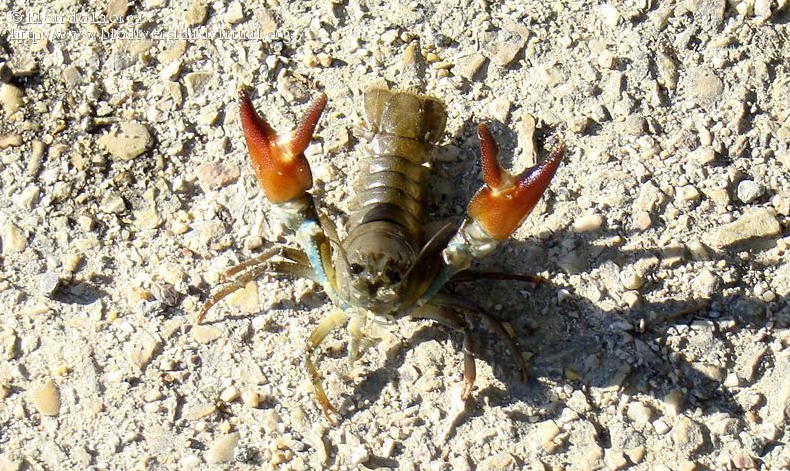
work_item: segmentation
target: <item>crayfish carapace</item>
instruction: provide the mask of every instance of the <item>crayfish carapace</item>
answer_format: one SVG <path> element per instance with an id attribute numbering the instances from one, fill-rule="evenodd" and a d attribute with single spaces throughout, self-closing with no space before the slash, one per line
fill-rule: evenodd
<path id="1" fill-rule="evenodd" d="M 476 318 L 505 342 L 523 376 L 528 368 L 515 342 L 502 325 L 478 305 L 444 289 L 448 283 L 473 276 L 469 269 L 473 260 L 491 252 L 500 242 L 510 237 L 536 205 L 552 179 L 565 152 L 560 143 L 542 163 L 514 176 L 501 167 L 497 159 L 498 147 L 485 123 L 479 126 L 484 186 L 474 195 L 467 208 L 467 217 L 456 231 L 449 225 L 425 242 L 422 225 L 431 150 L 444 134 L 446 119 L 445 104 L 433 97 L 375 88 L 365 93 L 364 110 L 369 143 L 357 183 L 347 236 L 340 242 L 333 222 L 319 211 L 309 191 L 312 185 L 311 169 L 304 154 L 328 99 L 324 94 L 312 105 L 293 133 L 279 136 L 255 110 L 246 92 L 240 92 L 241 121 L 255 175 L 271 205 L 273 215 L 295 234 L 300 249 L 277 245 L 254 259 L 246 261 L 226 271 L 226 277 L 237 276 L 207 302 L 197 318 L 198 324 L 215 303 L 265 272 L 309 278 L 320 284 L 337 309 L 320 322 L 308 340 L 305 364 L 321 408 L 330 421 L 334 421 L 330 412 L 337 413 L 324 391 L 320 375 L 313 360 L 313 353 L 333 329 L 347 322 L 350 335 L 348 356 L 352 362 L 379 338 L 386 325 L 406 317 L 431 319 L 463 333 L 464 377 L 463 399 L 471 395 L 476 375 L 475 362 L 476 342 L 469 319 Z"/>

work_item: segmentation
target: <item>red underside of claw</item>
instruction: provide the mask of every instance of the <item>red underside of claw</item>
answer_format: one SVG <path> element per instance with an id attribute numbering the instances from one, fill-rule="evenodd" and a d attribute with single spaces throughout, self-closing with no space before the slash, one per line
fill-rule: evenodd
<path id="1" fill-rule="evenodd" d="M 326 95 L 322 95 L 312 106 L 295 131 L 290 136 L 278 136 L 264 118 L 256 112 L 246 92 L 242 91 L 240 95 L 240 111 L 241 121 L 249 152 L 252 165 L 257 178 L 267 197 L 272 203 L 282 203 L 301 196 L 312 186 L 312 177 L 308 161 L 303 154 L 309 144 L 318 121 L 327 101 Z"/>
<path id="2" fill-rule="evenodd" d="M 533 209 L 553 178 L 565 152 L 565 148 L 562 143 L 556 146 L 546 160 L 515 177 L 501 167 L 497 159 L 498 148 L 486 125 L 481 123 L 478 132 L 481 143 L 481 152 L 483 175 L 485 186 L 476 193 L 470 202 L 467 209 L 468 214 L 481 225 L 490 236 L 499 240 L 507 239 L 521 224 Z"/>

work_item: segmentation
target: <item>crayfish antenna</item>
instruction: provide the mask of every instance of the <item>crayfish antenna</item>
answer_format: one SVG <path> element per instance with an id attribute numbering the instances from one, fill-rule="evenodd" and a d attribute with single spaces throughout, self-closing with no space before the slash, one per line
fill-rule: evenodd
<path id="1" fill-rule="evenodd" d="M 474 196 L 467 207 L 468 214 L 493 238 L 499 240 L 507 239 L 521 224 L 534 208 L 549 185 L 565 153 L 565 147 L 562 142 L 556 146 L 545 161 L 514 176 L 501 167 L 497 159 L 498 147 L 486 125 L 481 123 L 478 130 L 481 146 L 481 156 L 484 185 Z"/>
<path id="2" fill-rule="evenodd" d="M 312 106 L 293 134 L 279 137 L 265 119 L 256 112 L 246 91 L 240 90 L 240 114 L 242 126 L 250 156 L 251 162 L 257 178 L 267 197 L 273 203 L 282 203 L 299 197 L 312 187 L 312 176 L 309 164 L 303 153 L 311 139 L 318 121 L 327 103 L 327 96 L 323 93 Z"/>

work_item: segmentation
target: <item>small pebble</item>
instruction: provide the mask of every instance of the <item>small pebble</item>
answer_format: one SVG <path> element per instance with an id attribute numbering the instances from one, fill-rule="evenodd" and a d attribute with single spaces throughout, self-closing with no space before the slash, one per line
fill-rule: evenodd
<path id="1" fill-rule="evenodd" d="M 216 327 L 208 325 L 197 325 L 192 327 L 191 332 L 192 338 L 199 343 L 203 344 L 207 344 L 218 338 L 223 334 L 222 330 Z"/>
<path id="2" fill-rule="evenodd" d="M 131 363 L 140 371 L 144 370 L 152 359 L 159 347 L 159 342 L 150 334 L 144 331 L 137 334 L 129 345 L 129 350 L 128 355 Z"/>
<path id="3" fill-rule="evenodd" d="M 610 4 L 601 4 L 599 7 L 599 12 L 604 24 L 610 27 L 616 27 L 620 19 L 620 14 L 616 7 Z"/>
<path id="4" fill-rule="evenodd" d="M 693 279 L 692 284 L 696 291 L 706 298 L 716 293 L 716 289 L 718 285 L 719 278 L 714 273 L 707 269 L 704 269 Z"/>
<path id="5" fill-rule="evenodd" d="M 381 450 L 381 456 L 385 458 L 391 458 L 394 454 L 397 443 L 396 441 L 390 438 L 386 438 L 382 443 Z"/>
<path id="6" fill-rule="evenodd" d="M 667 199 L 666 195 L 654 184 L 651 182 L 647 182 L 641 186 L 639 196 L 634 203 L 633 207 L 635 211 L 643 211 L 651 213 L 657 210 Z"/>
<path id="7" fill-rule="evenodd" d="M 239 389 L 235 386 L 230 386 L 222 391 L 220 395 L 220 399 L 225 402 L 232 402 L 240 397 L 240 393 Z"/>
<path id="8" fill-rule="evenodd" d="M 705 444 L 705 438 L 703 430 L 701 426 L 690 418 L 681 417 L 676 420 L 671 433 L 672 442 L 676 446 L 682 449 L 688 453 L 693 453 Z"/>
<path id="9" fill-rule="evenodd" d="M 53 380 L 48 380 L 46 383 L 32 393 L 33 402 L 36 408 L 42 415 L 55 416 L 59 414 L 61 402 L 59 389 Z"/>
<path id="10" fill-rule="evenodd" d="M 474 53 L 468 56 L 464 56 L 456 60 L 456 64 L 454 71 L 457 75 L 469 81 L 473 81 L 476 74 L 480 71 L 486 60 L 485 56 L 479 53 Z"/>
<path id="11" fill-rule="evenodd" d="M 536 439 L 546 451 L 551 452 L 559 446 L 554 441 L 556 437 L 560 434 L 561 430 L 553 420 L 548 420 L 538 424 L 535 432 L 536 436 Z"/>
<path id="12" fill-rule="evenodd" d="M 755 0 L 754 5 L 754 12 L 755 16 L 760 17 L 764 19 L 770 18 L 772 14 L 772 0 Z M 785 1 L 784 6 L 788 5 Z"/>
<path id="13" fill-rule="evenodd" d="M 737 187 L 737 195 L 738 199 L 747 204 L 752 202 L 762 196 L 765 190 L 763 186 L 753 180 L 746 179 L 740 182 Z"/>
<path id="14" fill-rule="evenodd" d="M 123 198 L 116 194 L 109 194 L 102 200 L 100 208 L 102 212 L 110 214 L 118 214 L 126 210 L 126 204 Z"/>
<path id="15" fill-rule="evenodd" d="M 161 223 L 161 218 L 155 206 L 152 206 L 146 209 L 134 212 L 135 222 L 136 227 L 142 230 L 152 230 L 157 228 Z"/>
<path id="16" fill-rule="evenodd" d="M 672 58 L 668 55 L 662 52 L 658 52 L 656 56 L 656 63 L 659 74 L 659 83 L 668 89 L 673 90 L 676 88 L 679 76 L 677 66 Z"/>
<path id="17" fill-rule="evenodd" d="M 82 75 L 77 67 L 73 63 L 65 68 L 62 72 L 62 76 L 65 83 L 68 88 L 72 89 L 79 85 L 82 81 Z"/>
<path id="18" fill-rule="evenodd" d="M 361 444 L 350 448 L 349 453 L 349 458 L 352 465 L 357 468 L 371 460 L 370 459 L 371 457 L 369 450 L 364 444 Z"/>
<path id="19" fill-rule="evenodd" d="M 738 451 L 732 458 L 732 462 L 736 469 L 747 469 L 745 470 L 758 469 L 754 459 L 748 454 L 742 451 Z"/>
<path id="20" fill-rule="evenodd" d="M 318 53 L 316 56 L 318 62 L 322 67 L 327 68 L 331 66 L 334 60 L 334 58 L 330 55 L 326 53 Z"/>
<path id="21" fill-rule="evenodd" d="M 9 134 L 0 134 L 0 149 L 3 149 L 11 147 L 16 147 L 21 145 L 23 141 L 22 142 L 22 138 L 19 134 L 11 133 Z"/>
<path id="22" fill-rule="evenodd" d="M 189 231 L 190 230 L 190 226 L 182 222 L 178 221 L 173 221 L 171 224 L 170 229 L 174 234 L 178 235 L 183 234 Z"/>
<path id="23" fill-rule="evenodd" d="M 226 22 L 231 25 L 240 23 L 244 18 L 244 14 L 242 6 L 240 2 L 234 1 L 228 6 L 227 11 L 225 17 Z"/>
<path id="24" fill-rule="evenodd" d="M 0 239 L 2 242 L 2 253 L 6 255 L 24 251 L 27 247 L 27 238 L 23 231 L 13 223 L 7 223 L 3 228 Z"/>
<path id="25" fill-rule="evenodd" d="M 604 450 L 604 463 L 608 470 L 615 471 L 625 468 L 628 464 L 625 454 L 621 451 L 618 451 L 610 448 Z"/>
<path id="26" fill-rule="evenodd" d="M 107 5 L 106 12 L 109 17 L 118 17 L 122 18 L 125 17 L 129 7 L 127 0 L 108 0 Z"/>
<path id="27" fill-rule="evenodd" d="M 573 226 L 574 231 L 578 233 L 597 231 L 603 226 L 604 221 L 602 216 L 598 214 L 586 214 L 577 219 Z"/>
<path id="28" fill-rule="evenodd" d="M 61 284 L 61 280 L 59 276 L 55 273 L 50 271 L 46 271 L 39 279 L 39 284 L 38 286 L 40 293 L 48 297 L 53 297 L 58 290 Z"/>
<path id="29" fill-rule="evenodd" d="M 704 261 L 710 259 L 710 255 L 707 249 L 704 244 L 700 241 L 695 239 L 690 241 L 686 245 L 687 250 L 695 261 Z"/>
<path id="30" fill-rule="evenodd" d="M 626 291 L 622 296 L 622 300 L 624 304 L 630 308 L 635 308 L 640 304 L 641 300 L 638 291 Z"/>
<path id="31" fill-rule="evenodd" d="M 500 67 L 505 67 L 510 64 L 525 45 L 530 32 L 524 27 L 520 27 L 516 26 L 514 30 L 502 30 L 487 43 L 486 50 L 489 54 L 489 56 L 493 63 Z"/>
<path id="32" fill-rule="evenodd" d="M 185 22 L 188 27 L 198 26 L 204 24 L 208 15 L 208 6 L 206 0 L 193 0 L 193 1 L 188 8 L 185 15 Z"/>
<path id="33" fill-rule="evenodd" d="M 629 419 L 636 423 L 641 424 L 646 424 L 650 422 L 653 412 L 651 408 L 647 405 L 640 402 L 636 402 L 629 404 L 627 410 L 627 415 Z"/>
<path id="34" fill-rule="evenodd" d="M 212 414 L 216 412 L 217 408 L 215 404 L 211 403 L 202 403 L 191 407 L 187 409 L 184 413 L 184 418 L 189 421 L 194 421 L 199 420 Z"/>
<path id="35" fill-rule="evenodd" d="M 715 153 L 712 149 L 708 148 L 701 147 L 696 149 L 689 154 L 689 159 L 698 163 L 702 165 L 707 165 L 713 163 L 716 159 Z"/>
<path id="36" fill-rule="evenodd" d="M 643 286 L 644 280 L 635 270 L 631 269 L 626 269 L 620 273 L 620 279 L 622 284 L 625 289 L 630 290 L 637 290 Z"/>
<path id="37" fill-rule="evenodd" d="M 236 181 L 240 174 L 239 168 L 235 165 L 226 163 L 211 162 L 200 165 L 195 171 L 199 184 L 204 191 L 215 190 L 226 186 Z"/>
<path id="38" fill-rule="evenodd" d="M 257 309 L 259 304 L 258 287 L 256 281 L 252 281 L 247 283 L 244 288 L 237 291 L 227 297 L 228 303 L 234 306 L 243 312 L 253 312 Z"/>
<path id="39" fill-rule="evenodd" d="M 153 140 L 146 126 L 136 122 L 130 121 L 125 121 L 120 124 L 120 131 L 115 131 L 102 135 L 96 142 L 104 148 L 114 157 L 123 161 L 131 160 L 145 153 L 153 145 Z"/>
<path id="40" fill-rule="evenodd" d="M 206 453 L 206 461 L 211 464 L 231 462 L 235 457 L 234 451 L 239 441 L 240 436 L 238 432 L 234 432 L 219 438 L 214 441 Z"/>
<path id="41" fill-rule="evenodd" d="M 14 85 L 7 83 L 0 85 L 0 105 L 4 110 L 7 116 L 14 114 L 22 106 L 24 93 L 22 90 Z"/>
<path id="42" fill-rule="evenodd" d="M 536 162 L 535 140 L 534 136 L 536 128 L 536 119 L 531 113 L 524 113 L 521 120 L 518 123 L 518 128 L 519 144 L 523 151 L 525 162 L 527 166 L 534 166 Z"/>
<path id="43" fill-rule="evenodd" d="M 692 101 L 702 106 L 708 106 L 714 104 L 720 100 L 724 90 L 724 84 L 714 71 L 708 68 L 700 68 L 690 72 L 687 77 L 684 88 Z"/>
<path id="44" fill-rule="evenodd" d="M 568 126 L 571 131 L 577 134 L 584 134 L 590 126 L 591 121 L 589 117 L 585 116 L 575 116 L 568 122 Z"/>
<path id="45" fill-rule="evenodd" d="M 176 265 L 170 263 L 166 263 L 161 266 L 158 271 L 158 275 L 168 284 L 175 285 L 187 279 L 187 274 Z"/>
<path id="46" fill-rule="evenodd" d="M 719 227 L 711 232 L 707 237 L 708 245 L 715 248 L 719 248 L 728 246 L 743 242 L 753 238 L 765 238 L 781 234 L 781 226 L 772 210 L 765 208 L 754 208 L 747 211 L 733 222 Z"/>
<path id="47" fill-rule="evenodd" d="M 280 415 L 273 409 L 266 409 L 260 421 L 260 425 L 267 434 L 274 434 L 279 432 L 282 424 L 282 419 Z"/>
<path id="48" fill-rule="evenodd" d="M 29 211 L 33 209 L 36 205 L 38 203 L 41 192 L 40 187 L 32 185 L 25 188 L 18 196 L 14 201 L 17 206 L 21 209 Z"/>
<path id="49" fill-rule="evenodd" d="M 208 88 L 212 83 L 214 76 L 213 72 L 203 71 L 196 71 L 188 74 L 184 77 L 184 81 L 187 91 L 190 96 L 198 95 Z"/>
<path id="50" fill-rule="evenodd" d="M 241 393 L 241 397 L 242 401 L 247 407 L 254 408 L 259 408 L 261 401 L 261 397 L 259 393 L 254 391 L 245 390 Z"/>
<path id="51" fill-rule="evenodd" d="M 612 52 L 607 49 L 605 49 L 599 53 L 597 57 L 596 61 L 599 66 L 604 69 L 611 69 L 615 66 L 616 62 L 616 56 Z"/>
<path id="52" fill-rule="evenodd" d="M 421 58 L 420 51 L 419 53 L 418 43 L 413 42 L 405 48 L 401 57 L 401 67 L 408 68 L 414 66 Z"/>
<path id="53" fill-rule="evenodd" d="M 670 429 L 670 428 L 666 422 L 661 419 L 656 419 L 652 424 L 654 429 L 658 435 L 663 435 L 667 433 Z"/>
<path id="54" fill-rule="evenodd" d="M 676 194 L 679 200 L 684 201 L 696 201 L 700 199 L 700 194 L 698 190 L 692 185 L 685 185 L 676 189 Z"/>
<path id="55" fill-rule="evenodd" d="M 644 446 L 637 446 L 626 450 L 625 454 L 634 464 L 638 464 L 643 460 L 646 453 L 646 450 Z"/>
<path id="56" fill-rule="evenodd" d="M 519 468 L 519 462 L 510 452 L 502 452 L 481 460 L 476 469 L 483 471 L 504 471 Z"/>
<path id="57" fill-rule="evenodd" d="M 488 110 L 491 116 L 498 121 L 503 123 L 507 123 L 509 117 L 510 111 L 512 105 L 511 101 L 504 97 L 500 97 L 493 100 L 490 104 Z"/>
<path id="58" fill-rule="evenodd" d="M 704 194 L 720 208 L 726 208 L 730 203 L 730 197 L 729 193 L 726 189 L 720 188 L 707 188 L 703 190 Z"/>
<path id="59" fill-rule="evenodd" d="M 15 332 L 12 330 L 8 330 L 0 332 L 0 358 L 7 360 L 12 360 L 16 356 L 17 350 L 18 339 Z M 1 400 L 4 396 L 0 395 Z"/>
<path id="60" fill-rule="evenodd" d="M 633 215 L 632 223 L 634 228 L 638 230 L 643 231 L 649 229 L 652 225 L 652 220 L 650 214 L 646 211 L 636 211 Z"/>

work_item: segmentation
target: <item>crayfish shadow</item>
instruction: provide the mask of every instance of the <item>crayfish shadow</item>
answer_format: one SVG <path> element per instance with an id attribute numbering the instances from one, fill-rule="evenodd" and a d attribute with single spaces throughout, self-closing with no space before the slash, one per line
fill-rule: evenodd
<path id="1" fill-rule="evenodd" d="M 681 391 L 679 410 L 707 416 L 719 413 L 737 417 L 745 414 L 743 389 L 760 379 L 761 370 L 753 378 L 734 386 L 726 385 L 727 376 L 740 364 L 740 353 L 730 339 L 738 334 L 757 335 L 757 331 L 765 328 L 770 314 L 780 326 L 790 325 L 790 309 L 771 314 L 771 306 L 782 306 L 783 298 L 770 303 L 746 295 L 713 293 L 710 297 L 668 297 L 663 279 L 649 279 L 639 291 L 643 298 L 633 307 L 627 307 L 624 302 L 608 303 L 587 296 L 586 287 L 599 283 L 608 295 L 619 299 L 620 293 L 607 291 L 600 272 L 617 273 L 625 266 L 645 258 L 667 259 L 677 254 L 663 249 L 623 249 L 619 247 L 604 247 L 579 275 L 589 277 L 580 283 L 545 282 L 527 290 L 517 282 L 481 281 L 464 285 L 463 294 L 486 308 L 497 306 L 493 317 L 510 324 L 522 351 L 531 353 L 532 375 L 527 383 L 522 382 L 504 345 L 479 325 L 475 328 L 481 340 L 478 361 L 490 364 L 494 377 L 503 384 L 479 382 L 473 394 L 478 405 L 463 421 L 469 420 L 480 412 L 483 397 L 488 407 L 507 407 L 513 420 L 533 420 L 536 413 L 543 420 L 557 418 L 568 405 L 576 391 L 582 391 L 587 405 L 584 414 L 594 416 L 594 410 L 606 404 L 619 402 L 624 396 L 640 394 L 653 397 L 658 405 L 665 404 L 670 393 Z M 462 369 L 462 334 L 429 321 L 424 322 L 405 342 L 405 347 L 357 385 L 355 392 L 374 402 L 388 381 L 402 381 L 397 372 L 407 359 L 406 351 L 428 341 L 450 341 L 457 353 L 458 372 L 448 368 L 446 373 L 460 376 Z M 508 243 L 510 250 L 500 251 L 483 261 L 484 269 L 493 269 L 532 266 L 532 273 L 546 271 L 557 273 L 562 271 L 549 256 L 537 262 L 531 258 L 537 248 L 551 247 L 551 241 L 563 240 L 563 234 L 554 234 L 548 244 L 529 241 Z M 735 260 L 735 254 L 713 252 L 710 260 Z M 582 244 L 593 245 L 582 237 Z"/>

